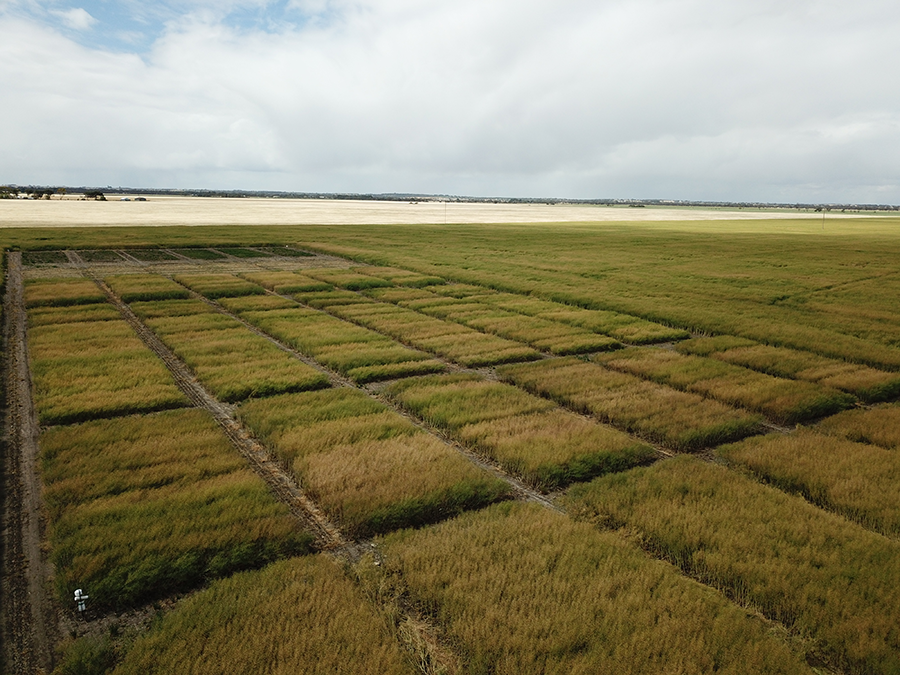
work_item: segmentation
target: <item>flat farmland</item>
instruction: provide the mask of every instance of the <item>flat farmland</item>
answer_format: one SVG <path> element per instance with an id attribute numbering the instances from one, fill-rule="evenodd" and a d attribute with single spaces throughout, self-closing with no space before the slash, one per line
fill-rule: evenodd
<path id="1" fill-rule="evenodd" d="M 504 225 L 460 205 L 456 224 L 427 204 L 418 223 L 400 208 L 355 204 L 330 219 L 319 204 L 239 204 L 229 216 L 223 204 L 187 201 L 180 226 L 175 201 L 141 204 L 50 203 L 67 227 L 40 227 L 35 203 L 0 232 L 5 244 L 6 416 L 3 672 L 20 673 L 246 672 L 549 673 L 818 673 L 864 675 L 900 672 L 900 461 L 900 316 L 894 289 L 900 288 L 900 220 L 886 217 L 790 218 L 654 210 L 617 221 L 606 211 L 548 222 L 546 208 L 526 223 L 515 208 Z M 152 227 L 133 226 L 123 210 L 144 207 Z M 87 612 L 79 615 L 71 598 L 76 587 L 90 594 Z"/>

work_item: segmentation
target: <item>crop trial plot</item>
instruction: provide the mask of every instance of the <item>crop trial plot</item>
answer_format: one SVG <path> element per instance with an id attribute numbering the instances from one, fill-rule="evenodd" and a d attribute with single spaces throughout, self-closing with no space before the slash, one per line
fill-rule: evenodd
<path id="1" fill-rule="evenodd" d="M 239 412 L 241 418 L 256 435 L 267 442 L 293 471 L 298 480 L 325 510 L 350 532 L 363 535 L 433 522 L 470 508 L 476 508 L 508 496 L 507 485 L 482 471 L 432 436 L 420 430 L 403 417 L 358 390 L 342 388 L 316 392 L 286 395 L 243 403 Z"/>
<path id="2" fill-rule="evenodd" d="M 379 287 L 386 287 L 394 285 L 391 281 L 381 278 L 364 274 L 352 269 L 318 269 L 314 270 L 308 270 L 304 273 L 310 277 L 314 278 L 326 283 L 353 291 L 357 291 L 367 289 Z"/>
<path id="3" fill-rule="evenodd" d="M 626 374 L 608 370 L 597 364 L 585 362 L 573 357 L 550 359 L 533 363 L 502 366 L 497 369 L 500 377 L 533 393 L 550 398 L 564 405 L 677 450 L 693 451 L 731 441 L 756 433 L 760 418 L 694 394 L 679 391 Z"/>
<path id="4" fill-rule="evenodd" d="M 289 295 L 295 293 L 329 291 L 333 288 L 332 285 L 301 274 L 285 271 L 268 271 L 264 272 L 257 272 L 245 273 L 240 276 L 267 289 L 280 294 Z"/>
<path id="5" fill-rule="evenodd" d="M 900 534 L 900 454 L 895 450 L 824 435 L 809 429 L 799 429 L 788 435 L 777 434 L 748 439 L 738 444 L 717 448 L 718 454 L 749 469 L 767 482 L 790 492 L 797 492 L 813 503 L 842 514 L 866 527 L 895 537 Z"/>
<path id="6" fill-rule="evenodd" d="M 277 563 L 258 572 L 245 572 L 215 583 L 186 601 L 174 612 L 158 623 L 148 635 L 138 640 L 121 665 L 114 671 L 116 675 L 168 675 L 190 664 L 193 675 L 218 675 L 237 672 L 257 672 L 261 664 L 267 664 L 265 672 L 275 675 L 352 673 L 360 675 L 412 675 L 417 672 L 390 633 L 388 623 L 335 562 L 322 555 L 313 555 Z"/>
<path id="7" fill-rule="evenodd" d="M 89 422 L 47 430 L 40 436 L 41 466 L 51 520 L 50 530 L 51 554 L 57 570 L 56 582 L 61 597 L 71 597 L 76 586 L 89 588 L 93 606 L 121 608 L 202 584 L 206 579 L 225 576 L 239 570 L 257 567 L 278 558 L 308 551 L 312 538 L 298 529 L 286 506 L 273 500 L 264 483 L 252 473 L 207 413 L 196 409 Z"/>
<path id="8" fill-rule="evenodd" d="M 889 405 L 865 410 L 860 409 L 845 411 L 822 421 L 817 428 L 821 431 L 863 443 L 867 443 L 890 449 L 900 449 L 900 405 Z"/>
<path id="9" fill-rule="evenodd" d="M 465 366 L 483 366 L 535 359 L 540 356 L 536 351 L 520 343 L 477 331 L 468 327 L 434 318 L 391 304 L 368 301 L 361 304 L 328 306 L 327 311 L 334 315 L 387 335 L 419 349 L 434 353 Z"/>
<path id="10" fill-rule="evenodd" d="M 265 290 L 258 285 L 230 274 L 203 274 L 201 275 L 182 275 L 176 276 L 175 280 L 200 294 L 212 299 L 249 295 L 264 294 Z"/>
<path id="11" fill-rule="evenodd" d="M 321 363 L 361 383 L 411 375 L 437 372 L 445 369 L 444 364 L 423 352 L 411 349 L 375 332 L 317 311 L 297 306 L 290 309 L 259 311 L 246 310 L 241 315 L 244 319 L 302 353 L 312 357 Z"/>
<path id="12" fill-rule="evenodd" d="M 233 317 L 218 313 L 200 313 L 180 316 L 168 316 L 145 319 L 146 324 L 159 336 L 168 347 L 184 361 L 204 384 L 222 401 L 235 402 L 251 396 L 267 396 L 276 393 L 314 389 L 328 386 L 327 376 L 295 358 L 265 338 L 255 334 Z"/>
<path id="13" fill-rule="evenodd" d="M 112 304 L 104 302 L 72 306 L 39 306 L 28 310 L 28 326 L 33 327 L 46 325 L 98 321 L 120 320 L 122 316 Z"/>
<path id="14" fill-rule="evenodd" d="M 610 355 L 595 356 L 594 360 L 610 368 L 650 379 L 655 382 L 716 399 L 726 403 L 762 413 L 780 422 L 792 424 L 832 414 L 852 406 L 855 401 L 851 395 L 813 383 L 776 377 L 706 357 L 680 354 L 671 350 L 635 347 Z"/>
<path id="15" fill-rule="evenodd" d="M 501 463 L 510 472 L 543 489 L 554 489 L 574 481 L 585 480 L 610 471 L 622 470 L 651 461 L 655 455 L 653 449 L 620 432 L 562 410 L 551 402 L 526 393 L 510 385 L 486 380 L 477 375 L 440 375 L 401 380 L 388 386 L 387 393 L 420 418 L 449 432 L 455 438 Z"/>
<path id="16" fill-rule="evenodd" d="M 769 346 L 751 340 L 730 336 L 719 336 L 712 338 L 697 338 L 680 343 L 677 347 L 678 352 L 710 357 L 772 375 L 808 381 L 848 392 L 867 402 L 891 400 L 900 396 L 900 374 L 887 372 L 863 365 L 826 357 L 790 348 Z"/>
<path id="17" fill-rule="evenodd" d="M 106 277 L 104 281 L 123 301 L 127 302 L 175 299 L 185 299 L 189 297 L 189 292 L 181 285 L 163 276 L 152 274 L 133 274 Z"/>
<path id="18" fill-rule="evenodd" d="M 537 349 L 555 354 L 573 354 L 614 349 L 620 346 L 615 339 L 586 330 L 530 316 L 519 314 L 468 299 L 455 299 L 436 295 L 432 300 L 422 299 L 401 302 L 402 305 L 431 316 L 460 323 L 475 329 L 495 334 L 501 337 L 526 343 Z"/>
<path id="19" fill-rule="evenodd" d="M 614 525 L 625 524 L 639 532 L 646 546 L 695 577 L 757 607 L 765 616 L 784 623 L 788 628 L 816 639 L 829 660 L 844 670 L 856 673 L 886 673 L 900 670 L 900 636 L 896 621 L 900 607 L 900 544 L 768 486 L 761 485 L 726 468 L 687 457 L 675 457 L 648 467 L 606 476 L 573 488 L 570 504 L 586 516 Z"/>
<path id="20" fill-rule="evenodd" d="M 37 279 L 26 282 L 24 292 L 26 306 L 30 308 L 42 306 L 66 306 L 106 302 L 106 296 L 94 282 L 86 279 Z"/>
<path id="21" fill-rule="evenodd" d="M 73 322 L 35 326 L 30 329 L 28 341 L 34 387 L 34 400 L 42 424 L 59 424 L 95 418 L 179 407 L 187 404 L 187 400 L 177 387 L 165 366 L 141 341 L 123 319 Z"/>
<path id="22" fill-rule="evenodd" d="M 460 652 L 464 671 L 514 675 L 522 673 L 811 673 L 761 622 L 720 595 L 703 588 L 675 572 L 672 567 L 650 559 L 624 539 L 532 504 L 506 503 L 418 531 L 407 530 L 387 536 L 381 544 L 387 572 L 401 576 L 413 601 L 431 610 Z"/>
<path id="23" fill-rule="evenodd" d="M 445 280 L 440 277 L 431 275 L 426 275 L 400 268 L 371 266 L 352 268 L 350 270 L 370 276 L 378 277 L 387 281 L 396 286 L 413 287 L 419 287 L 439 285 L 445 283 Z"/>

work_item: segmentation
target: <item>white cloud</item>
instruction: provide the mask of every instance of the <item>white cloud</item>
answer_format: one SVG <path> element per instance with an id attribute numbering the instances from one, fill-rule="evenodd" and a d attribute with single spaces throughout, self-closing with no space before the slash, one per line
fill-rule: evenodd
<path id="1" fill-rule="evenodd" d="M 96 19 L 92 16 L 83 8 L 74 8 L 67 10 L 52 10 L 51 13 L 61 19 L 66 26 L 74 30 L 82 31 L 90 29 L 96 22 Z"/>
<path id="2" fill-rule="evenodd" d="M 851 7 L 835 0 L 802 0 L 787 4 L 770 0 L 585 0 L 531 1 L 291 0 L 297 11 L 325 19 L 262 30 L 222 23 L 222 10 L 197 0 L 188 15 L 170 17 L 165 32 L 143 57 L 85 49 L 35 22 L 0 18 L 0 85 L 17 104 L 0 110 L 3 127 L 21 129 L 0 160 L 0 181 L 202 186 L 341 191 L 413 191 L 479 194 L 746 199 L 900 202 L 900 94 L 892 85 L 900 7 L 882 0 L 862 0 Z M 263 0 L 235 0 L 227 6 L 263 7 Z"/>

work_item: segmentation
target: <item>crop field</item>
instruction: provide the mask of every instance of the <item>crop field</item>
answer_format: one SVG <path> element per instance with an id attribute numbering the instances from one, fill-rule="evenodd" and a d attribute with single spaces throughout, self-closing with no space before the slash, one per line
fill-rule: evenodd
<path id="1" fill-rule="evenodd" d="M 850 217 L 832 222 L 780 219 L 467 225 L 366 224 L 4 229 L 7 425 L 4 485 L 2 672 L 99 673 L 177 672 L 328 673 L 790 673 L 868 675 L 900 673 L 900 300 L 900 219 Z M 77 616 L 71 600 L 76 587 L 90 594 L 87 614 Z"/>
<path id="2" fill-rule="evenodd" d="M 50 536 L 60 595 L 69 598 L 76 587 L 88 586 L 97 606 L 123 607 L 200 585 L 205 579 L 224 576 L 238 570 L 258 567 L 277 558 L 309 551 L 311 536 L 296 529 L 285 508 L 267 493 L 264 483 L 251 472 L 207 414 L 193 409 L 86 423 L 47 430 L 40 438 L 42 471 L 51 523 Z"/>

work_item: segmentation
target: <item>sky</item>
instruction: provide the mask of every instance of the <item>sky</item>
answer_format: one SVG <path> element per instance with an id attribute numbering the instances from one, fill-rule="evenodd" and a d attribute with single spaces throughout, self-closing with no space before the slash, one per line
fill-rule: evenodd
<path id="1" fill-rule="evenodd" d="M 0 0 L 0 183 L 372 193 L 394 192 L 485 196 L 900 204 L 900 4 L 893 0 L 501 0 L 121 0 Z"/>

